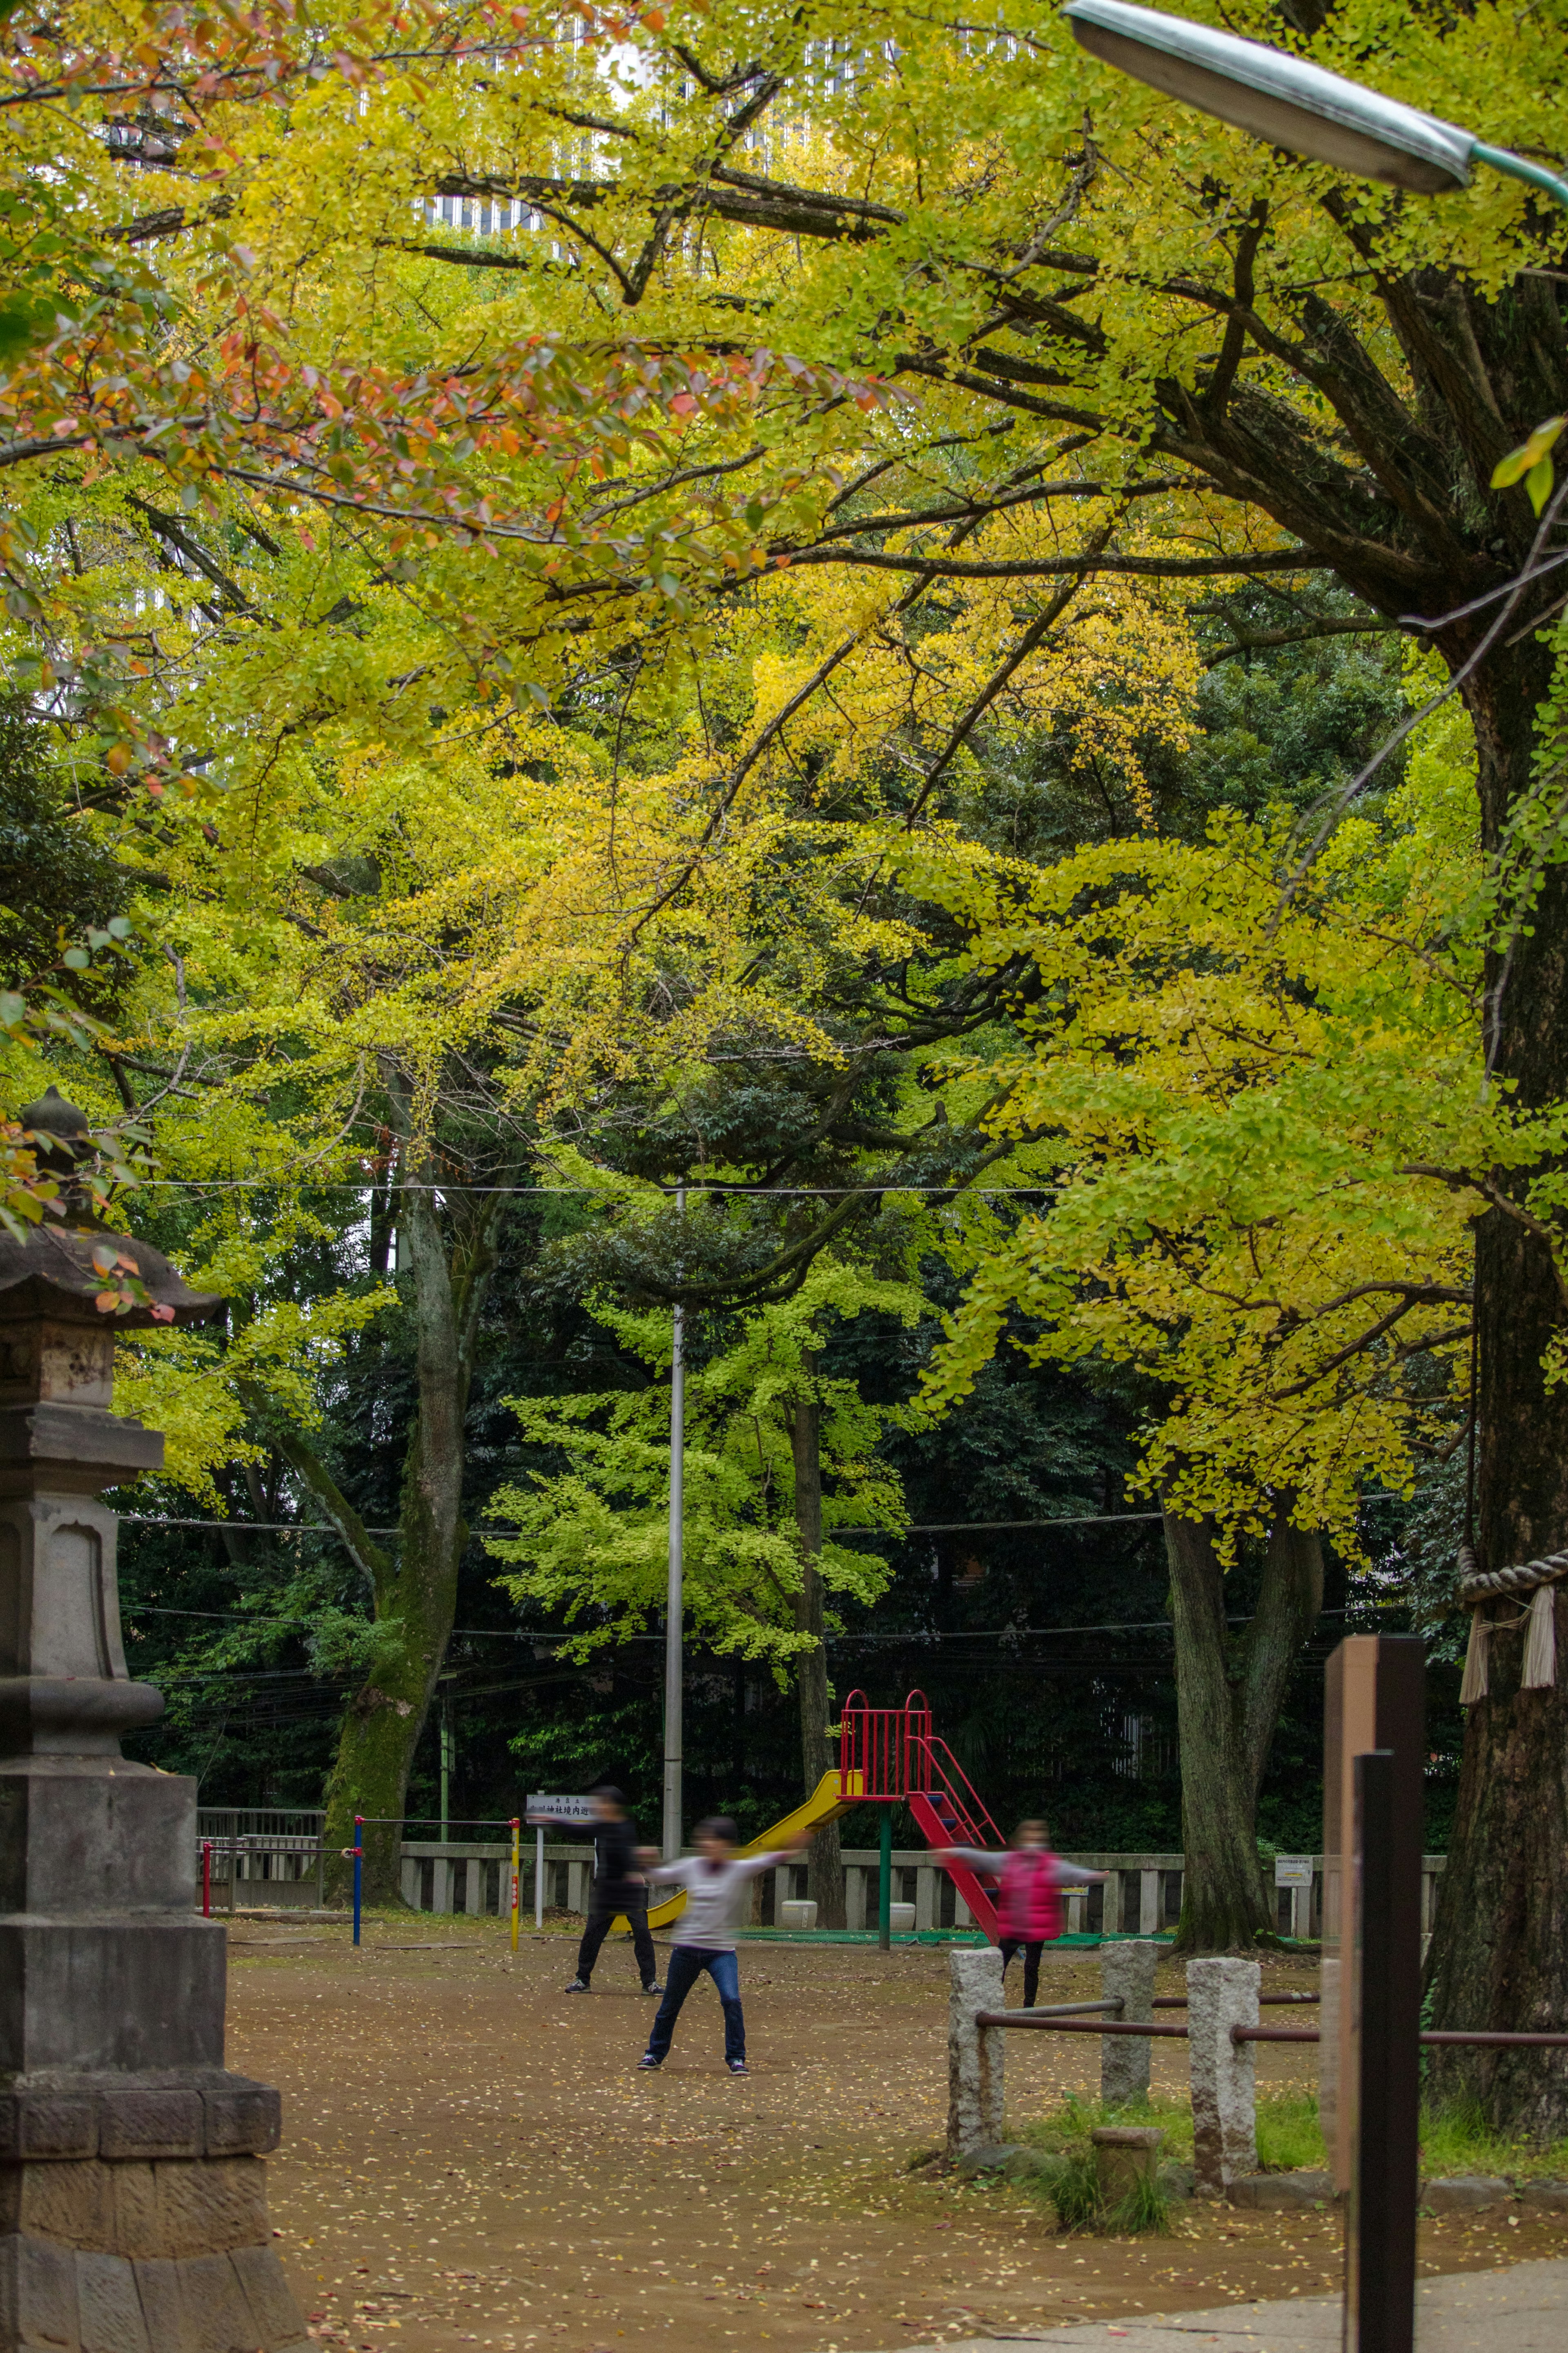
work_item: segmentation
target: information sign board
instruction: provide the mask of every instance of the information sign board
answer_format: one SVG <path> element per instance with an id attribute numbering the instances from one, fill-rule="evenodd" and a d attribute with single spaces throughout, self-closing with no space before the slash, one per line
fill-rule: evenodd
<path id="1" fill-rule="evenodd" d="M 528 1796 L 525 1805 L 525 1820 L 530 1826 L 568 1825 L 592 1824 L 596 1819 L 595 1799 L 590 1796 L 534 1793 Z"/>

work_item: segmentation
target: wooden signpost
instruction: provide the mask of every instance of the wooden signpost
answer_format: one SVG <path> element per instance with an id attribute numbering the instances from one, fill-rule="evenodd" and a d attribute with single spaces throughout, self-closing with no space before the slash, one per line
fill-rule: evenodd
<path id="1" fill-rule="evenodd" d="M 1425 1645 L 1415 1637 L 1349 1637 L 1328 1662 L 1325 1695 L 1323 1957 L 1321 2114 L 1336 2189 L 1346 2197 L 1345 2353 L 1413 2353 L 1418 2166 L 1420 1916 L 1425 1708 Z"/>

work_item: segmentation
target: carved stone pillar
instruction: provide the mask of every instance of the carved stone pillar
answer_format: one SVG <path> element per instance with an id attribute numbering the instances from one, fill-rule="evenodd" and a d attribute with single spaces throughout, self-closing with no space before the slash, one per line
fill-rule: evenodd
<path id="1" fill-rule="evenodd" d="M 279 2094 L 224 2070 L 225 1929 L 195 1913 L 195 1783 L 124 1759 L 120 1736 L 157 1720 L 162 1694 L 129 1678 L 119 1630 L 115 1516 L 99 1493 L 162 1464 L 162 1437 L 110 1411 L 115 1324 L 150 1324 L 153 1303 L 187 1324 L 220 1315 L 221 1302 L 191 1293 L 158 1251 L 94 1228 L 46 1226 L 18 1242 L 0 1233 L 0 2353 L 306 2353 L 307 2333 L 271 2244 L 261 2158 L 279 2138 Z M 149 1300 L 118 1317 L 100 1312 L 93 1250 L 106 1242 L 133 1261 Z"/>

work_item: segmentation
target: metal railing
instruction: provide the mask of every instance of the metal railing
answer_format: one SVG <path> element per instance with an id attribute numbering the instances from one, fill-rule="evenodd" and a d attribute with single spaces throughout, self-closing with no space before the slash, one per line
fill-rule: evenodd
<path id="1" fill-rule="evenodd" d="M 203 1807 L 197 1809 L 197 1837 L 226 1841 L 235 1840 L 305 1840 L 314 1846 L 324 1833 L 325 1815 L 321 1809 L 218 1809 Z"/>
<path id="2" fill-rule="evenodd" d="M 931 1712 L 921 1694 L 916 1694 L 900 1709 L 872 1709 L 864 1692 L 857 1689 L 847 1697 L 839 1715 L 839 1767 L 842 1788 L 857 1787 L 865 1801 L 885 1802 L 903 1798 L 912 1786 L 923 1786 L 919 1744 L 931 1731 Z M 915 1780 L 911 1782 L 911 1733 L 916 1752 L 913 1758 Z M 922 1703 L 911 1724 L 911 1701 Z"/>
<path id="3" fill-rule="evenodd" d="M 1140 2020 L 1131 2021 L 1066 2014 L 1122 2007 L 1120 2002 L 1058 2006 L 1051 2010 L 979 2011 L 974 2021 L 980 2027 L 1010 2029 L 1028 2028 L 1064 2032 L 1139 2035 L 1148 2038 L 1190 2039 L 1190 2028 Z M 1568 2049 L 1568 2032 L 1436 2030 L 1420 2030 L 1417 2039 L 1422 2045 L 1513 2048 L 1522 2047 Z M 1279 2028 L 1236 2024 L 1228 2031 L 1232 2044 L 1268 2042 L 1318 2044 L 1321 2039 L 1319 2028 Z M 1317 1998 L 1295 1996 L 1259 1996 L 1260 2002 Z"/>
<path id="4" fill-rule="evenodd" d="M 1007 1842 L 945 1741 L 929 1736 L 923 1744 L 926 1767 L 925 1791 L 940 1816 L 944 1805 L 953 1817 L 953 1829 L 962 1834 L 952 1842 L 979 1847 L 1004 1848 Z"/>
<path id="5" fill-rule="evenodd" d="M 324 1908 L 326 1860 L 329 1851 L 319 1836 L 308 1839 L 290 1833 L 258 1833 L 226 1837 L 203 1836 L 199 1844 L 203 1914 L 211 1915 L 215 1882 L 226 1884 L 226 1910 L 232 1914 L 237 1908 L 240 1884 L 276 1891 L 285 1885 L 300 1887 L 313 1878 L 315 1909 Z"/>

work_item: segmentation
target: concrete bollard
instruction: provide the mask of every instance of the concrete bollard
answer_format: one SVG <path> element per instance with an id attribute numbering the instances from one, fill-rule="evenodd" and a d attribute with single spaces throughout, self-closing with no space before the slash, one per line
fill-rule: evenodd
<path id="1" fill-rule="evenodd" d="M 1161 1948 L 1152 1942 L 1127 1942 L 1103 1947 L 1100 1960 L 1101 1998 L 1121 2000 L 1121 2020 L 1152 2023 L 1155 1968 Z M 1145 2038 L 1107 2034 L 1101 2041 L 1101 2100 L 1106 2106 L 1121 2106 L 1146 2101 L 1151 2083 L 1152 2042 Z"/>
<path id="2" fill-rule="evenodd" d="M 1090 2137 L 1101 2200 L 1106 2209 L 1114 2209 L 1142 2183 L 1157 2181 L 1163 2131 L 1154 2127 L 1099 2126 L 1091 2129 Z"/>
<path id="3" fill-rule="evenodd" d="M 1195 2196 L 1223 2198 L 1232 2182 L 1257 2171 L 1254 2044 L 1232 2042 L 1231 2028 L 1258 2024 L 1259 1964 L 1237 1958 L 1205 1957 L 1189 1962 L 1187 1969 L 1190 2076 L 1194 2123 Z"/>
<path id="4" fill-rule="evenodd" d="M 950 2092 L 946 2155 L 955 2161 L 975 2149 L 1000 2143 L 1003 2137 L 1005 2068 L 1003 2048 L 1005 2030 L 978 2027 L 977 2013 L 1004 2008 L 1002 1957 L 996 1947 L 951 1951 L 949 2031 Z"/>

